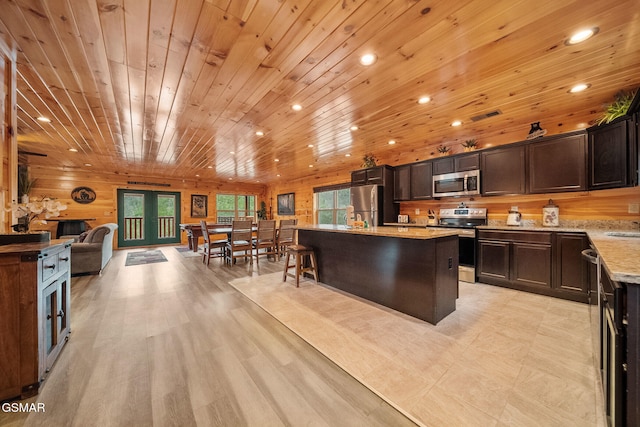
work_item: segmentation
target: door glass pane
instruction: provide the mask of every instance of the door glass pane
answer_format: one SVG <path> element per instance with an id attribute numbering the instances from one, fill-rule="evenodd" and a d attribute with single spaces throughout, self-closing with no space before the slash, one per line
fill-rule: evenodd
<path id="1" fill-rule="evenodd" d="M 166 195 L 162 194 L 157 197 L 158 227 L 158 238 L 174 238 L 176 235 L 175 219 L 176 205 L 176 199 L 174 195 Z"/>
<path id="2" fill-rule="evenodd" d="M 218 194 L 216 197 L 217 223 L 231 223 L 235 215 L 235 195 L 230 195 Z"/>
<path id="3" fill-rule="evenodd" d="M 237 208 L 239 212 L 242 212 L 246 210 L 247 205 L 246 200 L 246 196 L 238 196 L 238 203 Z"/>
<path id="4" fill-rule="evenodd" d="M 124 240 L 140 240 L 144 239 L 144 194 L 124 193 Z"/>

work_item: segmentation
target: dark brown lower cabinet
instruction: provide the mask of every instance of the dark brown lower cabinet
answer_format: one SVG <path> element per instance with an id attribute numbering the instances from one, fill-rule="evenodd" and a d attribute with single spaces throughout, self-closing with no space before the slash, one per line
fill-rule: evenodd
<path id="1" fill-rule="evenodd" d="M 583 233 L 536 231 L 478 230 L 478 280 L 481 282 L 581 302 L 588 302 L 588 287 L 589 283 L 588 266 L 581 257 L 581 251 L 589 247 L 587 236 Z"/>
<path id="2" fill-rule="evenodd" d="M 558 232 L 554 234 L 554 275 L 553 286 L 555 290 L 570 299 L 582 302 L 588 302 L 589 274 L 589 264 L 585 263 L 581 255 L 582 251 L 589 248 L 589 242 L 587 236 L 583 233 Z"/>
<path id="3" fill-rule="evenodd" d="M 509 231 L 495 230 L 481 230 L 478 234 L 478 278 L 480 282 L 508 287 L 532 292 L 548 294 L 551 287 L 551 242 L 552 244 L 551 233 L 543 232 Z"/>

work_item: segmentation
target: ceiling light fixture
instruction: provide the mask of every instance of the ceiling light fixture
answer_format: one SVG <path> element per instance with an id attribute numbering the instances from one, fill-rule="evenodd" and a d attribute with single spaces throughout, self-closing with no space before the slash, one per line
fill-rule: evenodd
<path id="1" fill-rule="evenodd" d="M 371 65 L 376 62 L 377 58 L 378 57 L 374 54 L 372 53 L 368 53 L 363 55 L 360 57 L 360 63 L 365 66 L 367 66 Z"/>
<path id="2" fill-rule="evenodd" d="M 430 102 L 431 100 L 432 99 L 428 96 L 423 96 L 418 99 L 418 103 L 421 104 L 425 104 Z"/>
<path id="3" fill-rule="evenodd" d="M 352 154 L 349 153 L 345 154 L 345 157 L 351 157 L 351 155 Z"/>
<path id="4" fill-rule="evenodd" d="M 278 174 L 275 176 L 279 177 L 282 175 Z"/>
<path id="5" fill-rule="evenodd" d="M 255 135 L 256 134 L 258 136 L 264 136 L 264 132 L 262 131 L 256 131 Z"/>
<path id="6" fill-rule="evenodd" d="M 234 155 L 236 153 L 234 151 L 230 151 L 230 154 Z"/>
<path id="7" fill-rule="evenodd" d="M 583 84 L 578 84 L 572 87 L 569 91 L 571 93 L 578 93 L 583 91 L 590 87 L 590 84 L 585 84 L 581 83 Z"/>
<path id="8" fill-rule="evenodd" d="M 585 41 L 593 36 L 599 32 L 599 27 L 594 27 L 592 28 L 586 29 L 579 31 L 575 33 L 568 39 L 565 42 L 566 45 L 574 45 Z"/>
<path id="9" fill-rule="evenodd" d="M 92 165 L 91 163 L 85 163 L 84 166 L 89 167 L 93 166 Z"/>
<path id="10" fill-rule="evenodd" d="M 355 131 L 359 129 L 359 127 L 355 125 L 351 126 L 350 129 L 351 131 Z"/>
<path id="11" fill-rule="evenodd" d="M 396 143 L 396 141 L 394 140 L 389 140 L 388 143 L 390 145 L 395 145 Z"/>
<path id="12" fill-rule="evenodd" d="M 307 147 L 310 148 L 314 147 L 314 145 L 312 144 L 308 144 Z"/>
<path id="13" fill-rule="evenodd" d="M 213 169 L 213 166 L 209 165 L 211 166 L 207 166 L 208 169 Z"/>
<path id="14" fill-rule="evenodd" d="M 276 158 L 275 157 L 274 162 L 279 162 L 279 160 L 280 159 Z"/>
<path id="15" fill-rule="evenodd" d="M 295 111 L 300 111 L 302 108 L 303 107 L 299 104 L 295 104 L 290 107 Z"/>
<path id="16" fill-rule="evenodd" d="M 452 127 L 457 127 L 462 125 L 462 121 L 458 120 L 454 121 L 451 124 Z"/>
<path id="17" fill-rule="evenodd" d="M 309 168 L 313 168 L 315 166 L 311 164 L 310 163 Z"/>
<path id="18" fill-rule="evenodd" d="M 74 152 L 78 152 L 78 150 L 74 148 L 69 148 L 68 151 L 76 153 Z"/>
<path id="19" fill-rule="evenodd" d="M 37 120 L 45 123 L 50 123 L 51 121 L 52 120 L 48 118 L 43 116 L 39 116 L 41 117 L 37 117 Z"/>

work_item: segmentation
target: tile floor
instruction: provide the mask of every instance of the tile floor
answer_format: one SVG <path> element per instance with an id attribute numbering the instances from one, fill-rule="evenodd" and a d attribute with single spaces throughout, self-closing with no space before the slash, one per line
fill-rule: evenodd
<path id="1" fill-rule="evenodd" d="M 461 282 L 457 310 L 435 326 L 323 285 L 305 279 L 297 290 L 291 283 L 283 283 L 279 272 L 265 276 L 236 279 L 231 284 L 369 388 L 419 424 L 430 426 L 605 426 L 599 402 L 600 396 L 592 358 L 588 305 L 486 285 Z"/>

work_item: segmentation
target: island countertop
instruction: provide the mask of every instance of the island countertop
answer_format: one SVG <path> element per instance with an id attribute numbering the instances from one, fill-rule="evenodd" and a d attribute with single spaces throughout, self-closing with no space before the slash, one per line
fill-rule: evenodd
<path id="1" fill-rule="evenodd" d="M 382 226 L 363 228 L 352 228 L 342 225 L 319 224 L 317 225 L 300 225 L 296 227 L 300 230 L 306 230 L 321 231 L 352 234 L 402 238 L 424 240 L 437 238 L 457 235 L 459 233 L 455 230 L 447 230 L 410 227 L 388 226 Z"/>

